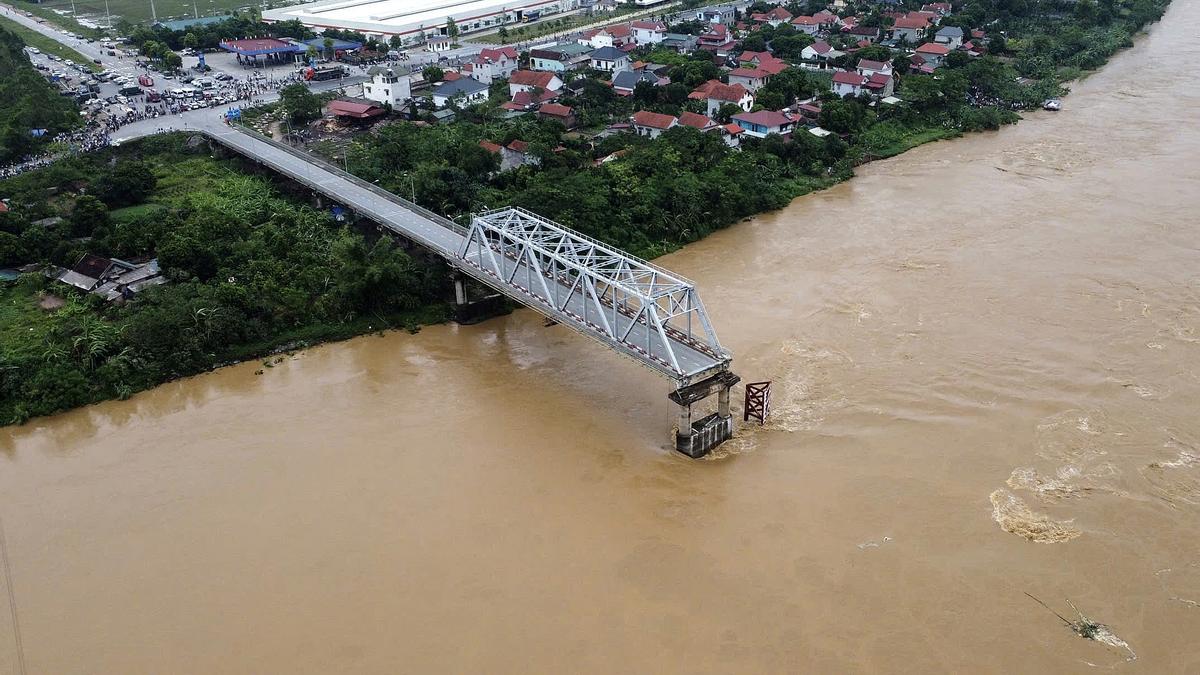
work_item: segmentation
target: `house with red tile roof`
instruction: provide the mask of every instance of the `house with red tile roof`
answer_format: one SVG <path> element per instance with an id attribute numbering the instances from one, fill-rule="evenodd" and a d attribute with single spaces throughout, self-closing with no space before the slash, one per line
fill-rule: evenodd
<path id="1" fill-rule="evenodd" d="M 811 16 L 805 16 L 803 15 L 792 18 L 791 25 L 795 30 L 811 35 L 815 35 L 820 31 L 821 21 Z"/>
<path id="2" fill-rule="evenodd" d="M 723 105 L 733 104 L 747 112 L 753 107 L 754 99 L 754 94 L 740 84 L 724 84 L 717 80 L 711 80 L 700 86 L 688 95 L 690 100 L 702 100 L 706 102 L 706 114 L 712 118 Z"/>
<path id="3" fill-rule="evenodd" d="M 516 70 L 509 78 L 509 86 L 510 96 L 514 96 L 519 92 L 535 89 L 548 90 L 560 90 L 564 83 L 554 72 L 546 71 Z"/>
<path id="4" fill-rule="evenodd" d="M 890 29 L 892 39 L 899 40 L 903 39 L 911 43 L 915 43 L 921 40 L 925 31 L 930 26 L 928 18 L 914 13 L 911 13 L 895 19 L 895 21 Z"/>
<path id="5" fill-rule="evenodd" d="M 570 129 L 574 128 L 576 124 L 575 116 L 572 108 L 568 106 L 555 103 L 545 103 L 540 106 L 538 110 L 538 117 L 545 119 L 553 119 L 562 123 L 566 129 Z"/>
<path id="6" fill-rule="evenodd" d="M 588 45 L 595 49 L 606 47 L 620 47 L 634 42 L 633 32 L 629 24 L 617 24 L 587 31 L 580 36 L 579 43 Z"/>
<path id="7" fill-rule="evenodd" d="M 671 115 L 657 113 L 642 110 L 634 113 L 631 119 L 632 129 L 640 136 L 645 136 L 651 138 L 656 138 L 666 131 L 672 128 L 678 124 L 678 119 Z"/>
<path id="8" fill-rule="evenodd" d="M 707 132 L 718 128 L 719 126 L 716 122 L 707 116 L 688 111 L 684 111 L 678 118 L 678 123 L 683 126 L 691 127 L 703 132 Z"/>
<path id="9" fill-rule="evenodd" d="M 668 31 L 668 27 L 665 23 L 657 21 L 635 21 L 630 24 L 634 43 L 639 46 L 659 44 L 664 40 Z"/>
<path id="10" fill-rule="evenodd" d="M 945 58 L 951 50 L 946 45 L 935 43 L 923 43 L 916 48 L 915 53 L 922 57 L 927 65 L 933 68 L 940 67 Z"/>
<path id="11" fill-rule="evenodd" d="M 470 62 L 463 66 L 463 72 L 476 80 L 489 84 L 495 79 L 501 79 L 509 77 L 517 70 L 519 57 L 514 47 L 506 47 L 497 48 L 485 48 Z"/>

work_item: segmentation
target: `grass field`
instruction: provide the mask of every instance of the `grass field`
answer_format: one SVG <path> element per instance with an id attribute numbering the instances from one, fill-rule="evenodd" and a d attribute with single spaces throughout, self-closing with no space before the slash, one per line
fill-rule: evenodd
<path id="1" fill-rule="evenodd" d="M 242 9 L 254 6 L 260 9 L 296 3 L 275 0 L 267 2 L 248 0 L 153 0 L 154 12 L 159 20 L 191 18 L 197 14 L 202 17 L 229 13 L 230 10 Z M 152 19 L 151 0 L 108 0 L 108 8 L 115 24 L 122 17 L 134 23 L 148 22 Z M 105 15 L 105 0 L 76 0 L 74 5 L 76 13 L 104 25 Z M 31 11 L 52 20 L 62 19 L 49 10 L 72 10 L 72 0 L 49 0 L 33 7 L 41 7 L 42 12 L 26 7 L 29 3 L 23 1 L 11 3 L 20 9 Z"/>
<path id="2" fill-rule="evenodd" d="M 69 15 L 61 15 L 51 10 L 48 5 L 41 5 L 24 2 L 10 2 L 11 5 L 23 12 L 28 12 L 33 15 L 44 19 L 49 23 L 60 27 L 68 31 L 81 35 L 99 38 L 101 31 L 85 27 Z M 69 3 L 67 9 L 69 10 Z"/>
<path id="3" fill-rule="evenodd" d="M 52 54 L 84 66 L 95 72 L 103 69 L 78 52 L 44 35 L 4 17 L 0 17 L 0 26 L 16 34 L 29 46 L 36 47 L 45 53 Z"/>

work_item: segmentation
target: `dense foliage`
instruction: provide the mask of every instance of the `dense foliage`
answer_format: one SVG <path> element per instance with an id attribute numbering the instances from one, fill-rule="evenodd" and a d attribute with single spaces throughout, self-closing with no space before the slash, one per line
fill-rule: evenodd
<path id="1" fill-rule="evenodd" d="M 16 35 L 0 27 L 0 102 L 0 165 L 8 164 L 36 151 L 54 136 L 77 125 L 80 119 L 73 101 L 60 95 L 57 91 L 32 65 L 23 50 L 25 43 Z M 36 129 L 46 129 L 45 135 L 36 138 L 31 132 Z"/>
<path id="2" fill-rule="evenodd" d="M 186 149 L 180 137 L 164 137 L 131 148 L 63 161 L 48 169 L 0 182 L 0 192 L 11 199 L 14 209 L 0 221 L 0 254 L 6 263 L 42 260 L 70 266 L 86 251 L 131 260 L 156 255 L 170 283 L 145 290 L 125 305 L 112 304 L 31 273 L 16 284 L 0 291 L 0 423 L 10 423 L 99 400 L 121 396 L 230 361 L 262 353 L 279 344 L 355 335 L 368 329 L 442 319 L 446 276 L 439 264 L 415 260 L 386 239 L 373 240 L 281 194 L 270 180 L 235 170 L 232 165 Z M 61 295 L 67 304 L 54 312 L 37 308 L 39 298 Z M 60 216 L 63 222 L 34 224 L 46 216 Z"/>

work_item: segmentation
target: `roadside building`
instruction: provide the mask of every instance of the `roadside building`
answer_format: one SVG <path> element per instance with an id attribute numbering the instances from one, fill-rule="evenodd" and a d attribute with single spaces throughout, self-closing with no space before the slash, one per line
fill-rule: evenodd
<path id="1" fill-rule="evenodd" d="M 557 72 L 563 72 L 587 67 L 590 63 L 589 55 L 593 50 L 590 46 L 575 43 L 563 43 L 530 50 L 530 68 L 536 70 L 543 70 Z"/>
<path id="2" fill-rule="evenodd" d="M 411 77 L 407 75 L 397 75 L 392 69 L 379 66 L 374 66 L 367 71 L 371 79 L 363 84 L 363 98 L 397 108 L 401 106 L 411 98 Z"/>

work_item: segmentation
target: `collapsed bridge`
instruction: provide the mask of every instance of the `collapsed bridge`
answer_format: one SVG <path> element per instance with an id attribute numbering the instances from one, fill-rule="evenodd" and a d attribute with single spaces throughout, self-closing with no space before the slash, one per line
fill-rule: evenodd
<path id="1" fill-rule="evenodd" d="M 438 254 L 461 273 L 672 380 L 676 388 L 669 396 L 680 409 L 675 448 L 692 457 L 700 457 L 733 434 L 733 420 L 729 407 L 730 388 L 740 379 L 730 371 L 732 355 L 721 346 L 693 283 L 662 268 L 523 209 L 512 207 L 475 214 L 469 229 L 295 149 L 240 128 L 213 123 L 199 130 L 220 144 L 350 208 L 383 227 Z M 717 411 L 693 421 L 693 406 L 715 393 L 718 397 Z M 460 278 L 456 283 L 460 303 L 465 299 Z"/>

